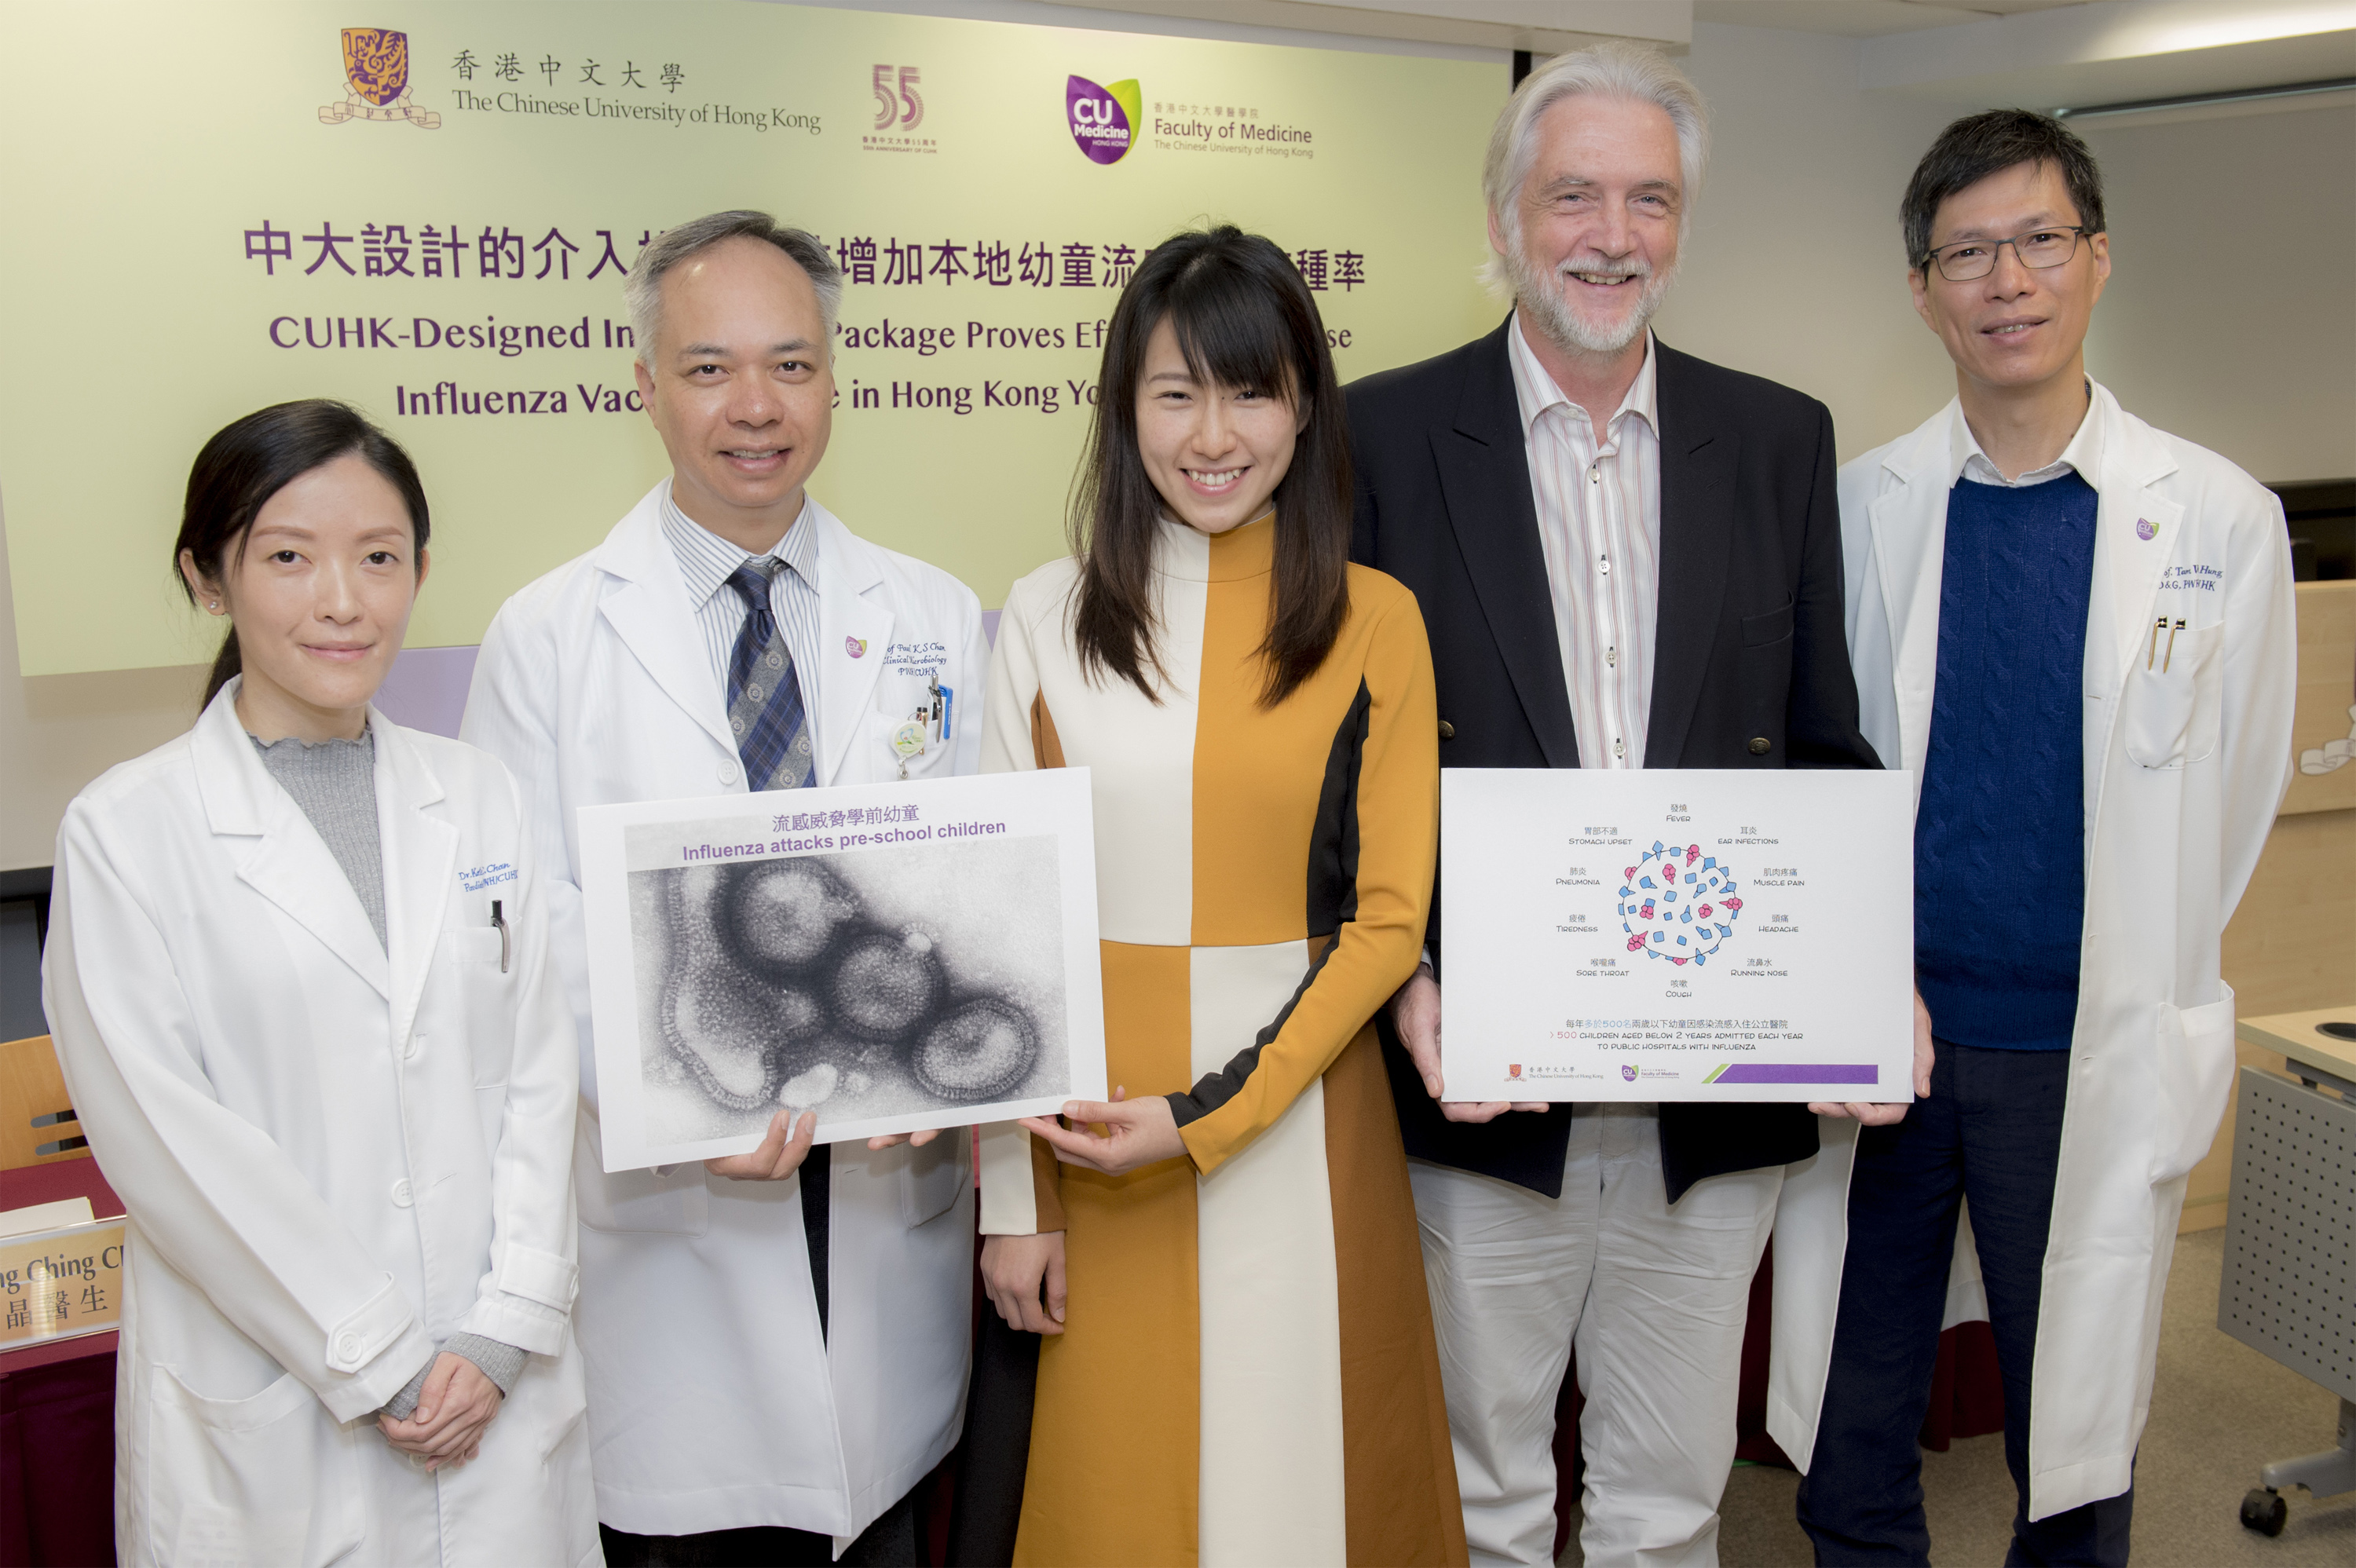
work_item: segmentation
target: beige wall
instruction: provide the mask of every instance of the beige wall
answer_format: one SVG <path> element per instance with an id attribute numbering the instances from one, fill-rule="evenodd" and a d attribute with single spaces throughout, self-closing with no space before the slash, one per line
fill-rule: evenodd
<path id="1" fill-rule="evenodd" d="M 1954 111 L 1909 99 L 1866 95 L 1859 88 L 1858 39 L 1697 22 L 1686 67 L 1708 98 L 1713 117 L 1713 161 L 1685 246 L 1681 276 L 1657 324 L 1663 339 L 1690 353 L 1795 387 L 1826 402 L 1833 415 L 1843 462 L 1912 430 L 1953 395 L 1953 373 L 1939 344 L 1911 310 L 1896 213 L 1899 197 L 1918 156 Z"/>
<path id="2" fill-rule="evenodd" d="M 84 784 L 113 763 L 141 754 L 186 730 L 193 720 L 206 672 L 201 667 L 25 678 L 20 676 L 5 546 L 5 525 L 0 525 L 0 870 L 47 865 L 52 862 L 55 834 L 65 807 Z M 126 604 L 152 603 L 145 590 L 168 570 L 162 562 L 93 562 L 92 569 L 122 571 L 126 577 Z"/>
<path id="3" fill-rule="evenodd" d="M 2089 340 L 2089 368 L 2142 418 L 2222 453 L 2265 482 L 2356 475 L 2356 107 L 2332 107 L 2085 122 L 2080 127 L 2104 167 L 2115 270 Z M 1953 374 L 1937 342 L 1912 312 L 1895 209 L 1914 162 L 1944 123 L 1967 109 L 1859 90 L 1858 40 L 1697 22 L 1686 66 L 1711 101 L 1716 147 L 1676 290 L 1659 320 L 1663 337 L 1691 352 L 1797 387 L 1828 404 L 1844 462 L 1914 427 L 1953 395 Z"/>
<path id="4" fill-rule="evenodd" d="M 2089 344 L 2090 368 L 2130 409 L 2161 428 L 2219 452 L 2265 482 L 2356 476 L 2356 107 L 2342 106 L 2150 123 L 2129 118 L 2088 123 L 2084 132 L 2104 171 L 2114 270 Z"/>

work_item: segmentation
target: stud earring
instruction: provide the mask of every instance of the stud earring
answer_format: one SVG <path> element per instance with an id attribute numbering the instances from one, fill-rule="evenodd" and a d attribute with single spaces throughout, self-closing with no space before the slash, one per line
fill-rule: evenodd
<path id="1" fill-rule="evenodd" d="M 209 603 L 209 608 L 216 613 L 220 609 L 220 602 L 216 600 Z"/>

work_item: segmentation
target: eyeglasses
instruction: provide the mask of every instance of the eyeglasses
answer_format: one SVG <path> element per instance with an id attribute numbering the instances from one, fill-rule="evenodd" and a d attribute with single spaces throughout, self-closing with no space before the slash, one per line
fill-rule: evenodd
<path id="1" fill-rule="evenodd" d="M 1965 240 L 1930 251 L 1922 264 L 1926 268 L 1934 264 L 1942 276 L 1951 282 L 1973 281 L 1988 276 L 1995 269 L 2001 248 L 2010 244 L 2023 267 L 2040 270 L 2061 266 L 2072 259 L 2085 230 L 2082 226 L 2035 229 L 2005 239 Z"/>

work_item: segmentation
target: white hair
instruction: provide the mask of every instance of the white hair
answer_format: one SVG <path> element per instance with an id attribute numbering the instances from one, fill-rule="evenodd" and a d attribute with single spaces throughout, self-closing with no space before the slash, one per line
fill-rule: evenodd
<path id="1" fill-rule="evenodd" d="M 1708 136 L 1707 111 L 1697 87 L 1665 57 L 1651 48 L 1614 40 L 1551 58 L 1535 68 L 1514 93 L 1495 123 L 1483 165 L 1483 192 L 1488 208 L 1514 256 L 1493 253 L 1481 276 L 1500 295 L 1513 296 L 1522 229 L 1517 198 L 1535 159 L 1537 123 L 1547 111 L 1565 99 L 1586 94 L 1655 104 L 1669 116 L 1678 139 L 1682 191 L 1678 219 L 1681 232 L 1706 169 Z"/>
<path id="2" fill-rule="evenodd" d="M 775 246 L 806 272 L 815 290 L 830 340 L 838 318 L 842 290 L 842 273 L 824 243 L 801 229 L 780 225 L 766 213 L 741 209 L 712 213 L 664 231 L 650 240 L 624 280 L 623 294 L 632 320 L 637 361 L 649 366 L 661 315 L 661 280 L 671 269 L 694 255 L 734 238 L 751 238 Z"/>

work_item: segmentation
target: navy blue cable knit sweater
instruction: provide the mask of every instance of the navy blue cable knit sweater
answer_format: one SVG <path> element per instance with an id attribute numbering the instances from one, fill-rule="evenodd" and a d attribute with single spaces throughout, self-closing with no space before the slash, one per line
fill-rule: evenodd
<path id="1" fill-rule="evenodd" d="M 2098 495 L 2081 475 L 2073 473 L 2020 489 L 1959 480 L 1950 493 L 1944 544 L 1933 719 L 1915 832 L 1916 978 L 1938 1038 L 1983 1048 L 2063 1051 L 2071 1042 L 2077 1000 L 2083 907 L 2083 667 Z"/>

